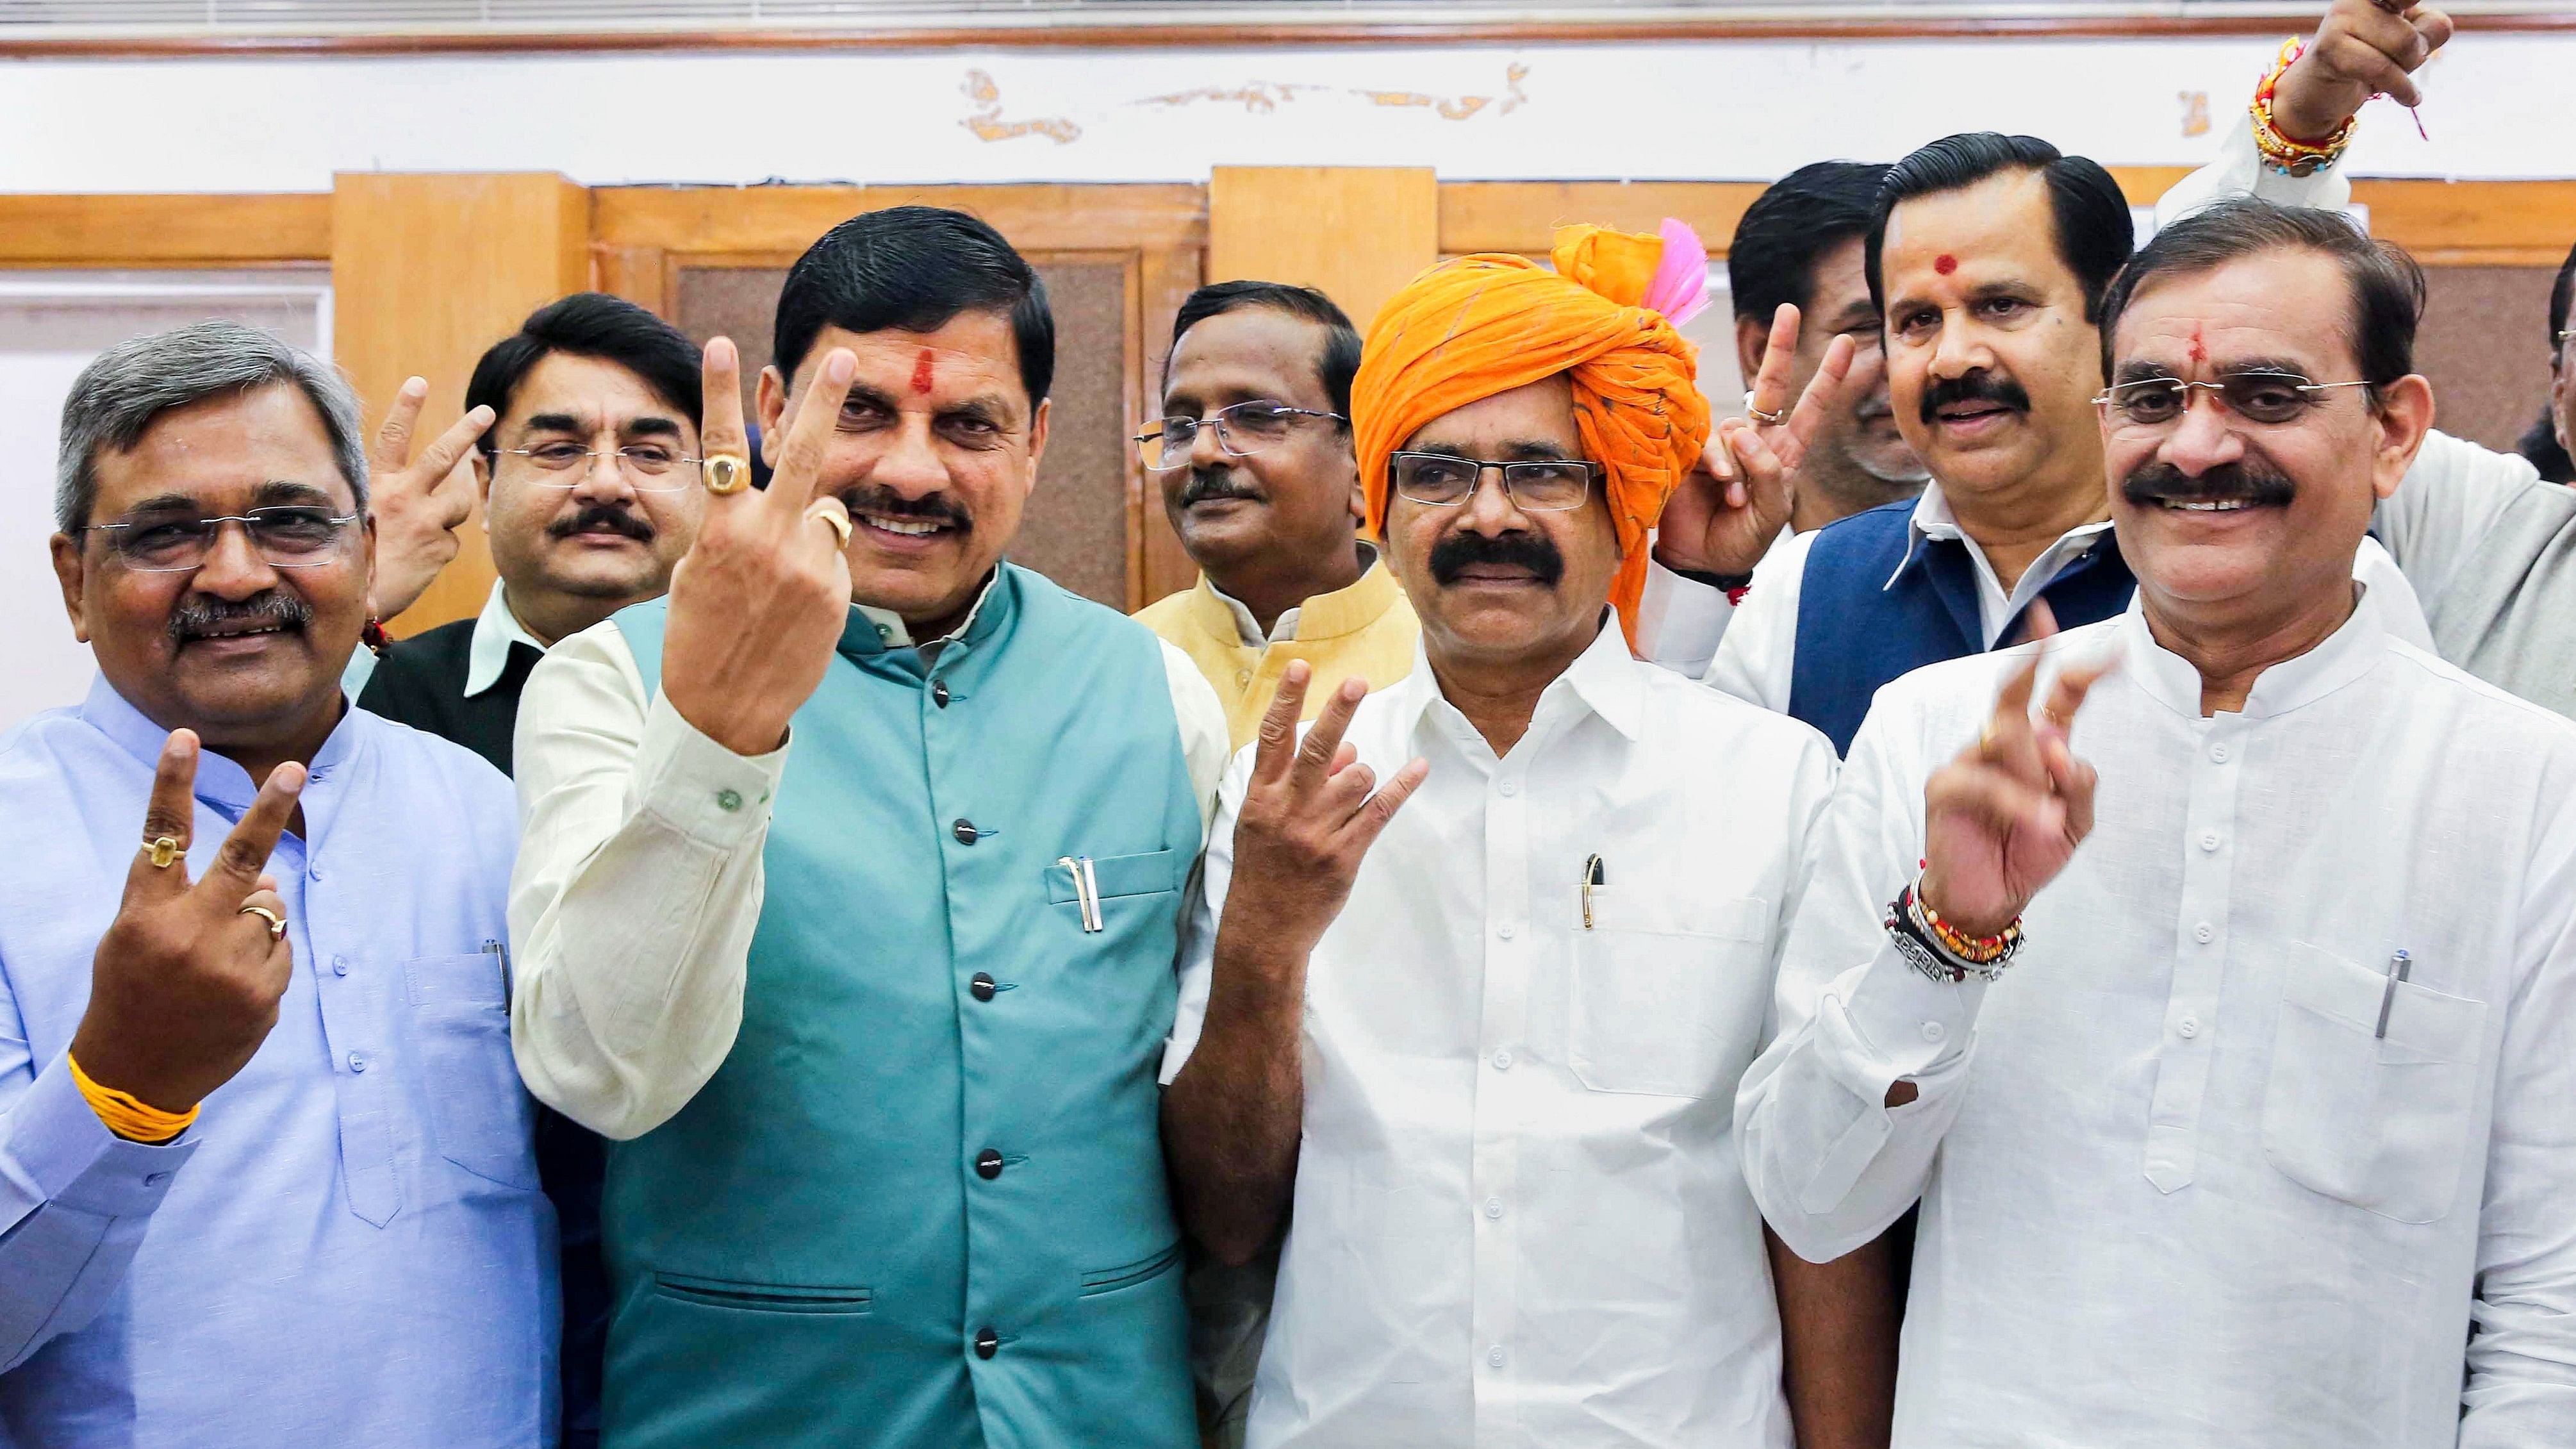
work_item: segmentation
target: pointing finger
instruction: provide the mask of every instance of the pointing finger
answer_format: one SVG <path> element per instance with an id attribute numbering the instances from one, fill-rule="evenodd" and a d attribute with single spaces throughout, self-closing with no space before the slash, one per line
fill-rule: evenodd
<path id="1" fill-rule="evenodd" d="M 1304 747 L 1299 751 L 1291 773 L 1292 785 L 1301 793 L 1313 790 L 1327 778 L 1327 764 L 1339 751 L 1348 725 L 1366 690 L 1365 681 L 1354 675 L 1341 682 L 1309 730 Z"/>
<path id="2" fill-rule="evenodd" d="M 1258 732 L 1252 781 L 1257 784 L 1274 783 L 1287 775 L 1312 666 L 1300 659 L 1288 663 Z"/>
<path id="3" fill-rule="evenodd" d="M 402 383 L 376 435 L 371 465 L 382 472 L 399 472 L 408 465 L 412 433 L 426 400 L 428 388 L 425 378 L 414 376 Z"/>
<path id="4" fill-rule="evenodd" d="M 420 456 L 420 468 L 424 476 L 443 482 L 495 421 L 494 410 L 487 406 L 479 405 L 464 414 L 439 435 Z"/>
<path id="5" fill-rule="evenodd" d="M 855 377 L 856 356 L 847 348 L 833 348 L 820 360 L 785 442 L 778 451 L 768 494 L 772 508 L 800 515 L 816 494 L 829 449 L 830 440 Z"/>
<path id="6" fill-rule="evenodd" d="M 730 456 L 748 459 L 748 445 L 740 387 L 738 351 L 728 337 L 717 336 L 709 341 L 702 353 L 702 401 L 701 452 L 708 457 Z M 745 501 L 745 492 L 711 496 L 710 507 L 727 507 Z"/>
<path id="7" fill-rule="evenodd" d="M 193 780 L 201 744 L 194 732 L 182 729 L 169 734 L 157 763 L 136 858 L 129 870 L 126 898 L 164 898 L 179 894 L 187 886 L 187 870 L 183 857 L 191 842 L 194 813 Z M 152 843 L 164 840 L 172 843 L 161 852 L 168 865 L 154 864 Z"/>
<path id="8" fill-rule="evenodd" d="M 1783 303 L 1776 309 L 1753 391 L 1754 405 L 1763 414 L 1779 415 L 1791 402 L 1789 383 L 1802 324 L 1799 309 L 1793 303 Z"/>

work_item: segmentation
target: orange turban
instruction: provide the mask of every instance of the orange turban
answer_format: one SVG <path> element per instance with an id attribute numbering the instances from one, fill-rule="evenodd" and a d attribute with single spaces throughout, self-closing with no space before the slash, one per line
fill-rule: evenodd
<path id="1" fill-rule="evenodd" d="M 1622 558 L 1610 595 L 1632 648 L 1647 564 L 1648 536 L 1670 495 L 1700 459 L 1711 428 L 1710 408 L 1695 385 L 1696 348 L 1679 334 L 1670 317 L 1686 318 L 1705 302 L 1706 254 L 1688 228 L 1668 220 L 1660 237 L 1585 226 L 1562 228 L 1552 253 L 1553 273 L 1516 254 L 1478 254 L 1442 263 L 1417 276 L 1383 307 L 1369 329 L 1352 396 L 1355 443 L 1371 531 L 1383 536 L 1389 493 L 1388 456 L 1430 422 L 1469 403 L 1562 373 L 1569 373 L 1583 453 L 1607 469 L 1607 497 Z"/>

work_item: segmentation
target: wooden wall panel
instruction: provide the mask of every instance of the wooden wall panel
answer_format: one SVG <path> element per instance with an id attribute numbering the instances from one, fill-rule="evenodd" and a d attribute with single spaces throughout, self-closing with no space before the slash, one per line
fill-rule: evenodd
<path id="1" fill-rule="evenodd" d="M 538 305 L 590 285 L 590 192 L 550 173 L 338 175 L 331 201 L 335 356 L 365 399 L 371 430 L 404 378 L 419 374 L 431 384 L 420 436 L 431 437 L 458 417 L 473 363 Z M 494 575 L 478 512 L 458 558 L 413 608 L 388 625 L 400 635 L 479 612 Z"/>
<path id="2" fill-rule="evenodd" d="M 329 260 L 331 253 L 332 198 L 325 193 L 224 195 L 0 195 L 0 267 L 220 267 Z"/>
<path id="3" fill-rule="evenodd" d="M 1207 279 L 1217 281 L 1249 278 L 1314 286 L 1334 298 L 1364 331 L 1386 298 L 1440 257 L 1439 186 L 1430 168 L 1270 167 L 1215 167 L 1208 191 Z"/>

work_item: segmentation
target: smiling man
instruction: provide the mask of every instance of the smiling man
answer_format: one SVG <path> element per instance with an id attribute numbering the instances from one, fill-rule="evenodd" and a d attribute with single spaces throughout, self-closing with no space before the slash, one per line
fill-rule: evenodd
<path id="1" fill-rule="evenodd" d="M 2329 214 L 2240 200 L 2183 220 L 2145 246 L 2103 301 L 2107 496 L 2138 585 L 2123 614 L 2050 641 L 1919 671 L 1880 692 L 1829 808 L 1778 991 L 1779 1038 L 1745 1078 L 1736 1113 L 1747 1169 L 1769 1222 L 1802 1255 L 1843 1254 L 1923 1202 L 1893 1441 L 1899 1449 L 2082 1444 L 2427 1449 L 2576 1442 L 2576 1140 L 2566 1115 L 2576 1064 L 2576 726 L 2450 667 L 2391 631 L 2378 590 L 2351 577 L 2352 551 L 2425 442 L 2434 399 L 2410 358 L 2424 287 L 2414 263 Z"/>
<path id="2" fill-rule="evenodd" d="M 1625 634 L 1655 517 L 1709 435 L 1691 349 L 1667 319 L 1693 298 L 1648 288 L 1659 271 L 1704 279 L 1706 260 L 1664 268 L 1666 241 L 1583 227 L 1562 236 L 1550 271 L 1517 256 L 1470 256 L 1425 272 L 1378 315 L 1353 392 L 1370 521 L 1421 620 L 1421 652 L 1409 677 L 1372 695 L 1345 679 L 1299 744 L 1308 666 L 1290 665 L 1255 746 L 1229 772 L 1184 958 L 1182 1007 L 1166 1062 L 1165 1132 L 1185 1223 L 1221 1259 L 1246 1260 L 1288 1222 L 1277 1295 L 1251 1397 L 1250 1445 L 1791 1444 L 1830 1446 L 1868 1444 L 1875 1401 L 1827 1270 L 1783 1260 L 1775 1299 L 1763 1234 L 1729 1140 L 1733 1081 L 1762 1043 L 1771 962 L 1835 765 L 1816 733 L 1632 659 Z"/>
<path id="3" fill-rule="evenodd" d="M 1311 718 L 1343 678 L 1356 676 L 1375 689 L 1402 677 L 1411 667 L 1416 626 L 1409 604 L 1372 544 L 1355 537 L 1364 504 L 1352 454 L 1349 414 L 1352 377 L 1360 362 L 1361 339 L 1339 307 L 1315 289 L 1255 281 L 1231 281 L 1200 287 L 1179 308 L 1166 371 L 1162 421 L 1137 440 L 1160 485 L 1167 516 L 1202 575 L 1195 587 L 1150 605 L 1136 617 L 1193 658 L 1227 706 L 1231 739 L 1237 747 L 1250 741 L 1288 663 L 1303 659 L 1314 673 L 1306 707 Z"/>
<path id="4" fill-rule="evenodd" d="M 529 1104 L 512 1071 L 506 1029 L 505 899 L 517 828 L 507 781 L 469 751 L 348 707 L 339 680 L 366 618 L 373 545 L 356 400 L 328 366 L 238 323 L 207 322 L 118 345 L 81 372 L 64 407 L 53 560 L 74 633 L 93 648 L 100 674 L 84 704 L 39 715 L 0 740 L 0 819 L 19 858 L 43 861 L 0 887 L 0 1441 L 71 1448 L 543 1445 L 555 1442 L 555 1224 L 531 1162 Z"/>
<path id="5" fill-rule="evenodd" d="M 611 1139 L 603 1221 L 613 1299 L 603 1431 L 618 1446 L 1194 1445 L 1177 1238 L 1156 1133 L 1155 1051 L 1173 1014 L 1177 918 L 1225 746 L 1221 708 L 1186 658 L 1141 627 L 1003 561 L 1046 447 L 1054 326 L 1037 273 L 992 229 L 955 211 L 898 206 L 835 226 L 790 269 L 757 402 L 774 480 L 753 492 L 733 345 L 719 338 L 703 354 L 705 522 L 666 599 L 629 609 L 555 647 L 529 679 L 517 742 L 528 841 L 513 895 L 518 1063 L 540 1098 Z"/>

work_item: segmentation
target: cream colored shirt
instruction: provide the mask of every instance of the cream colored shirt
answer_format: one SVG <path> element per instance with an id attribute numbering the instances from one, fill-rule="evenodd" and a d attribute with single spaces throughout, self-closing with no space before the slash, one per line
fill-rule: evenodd
<path id="1" fill-rule="evenodd" d="M 517 954 L 511 1036 L 520 1072 L 535 1096 L 606 1137 L 629 1140 L 674 1116 L 712 1076 L 732 1047 L 741 1019 L 747 955 L 763 901 L 762 853 L 772 806 L 793 741 L 768 755 L 740 756 L 694 729 L 657 690 L 648 694 L 623 634 L 610 621 L 562 640 L 532 672 L 521 697 L 514 756 L 524 830 L 509 902 Z M 1184 654 L 1165 643 L 1160 649 L 1190 774 L 1206 814 L 1228 754 L 1225 718 L 1213 692 Z M 909 642 L 898 618 L 867 610 L 890 642 Z"/>

